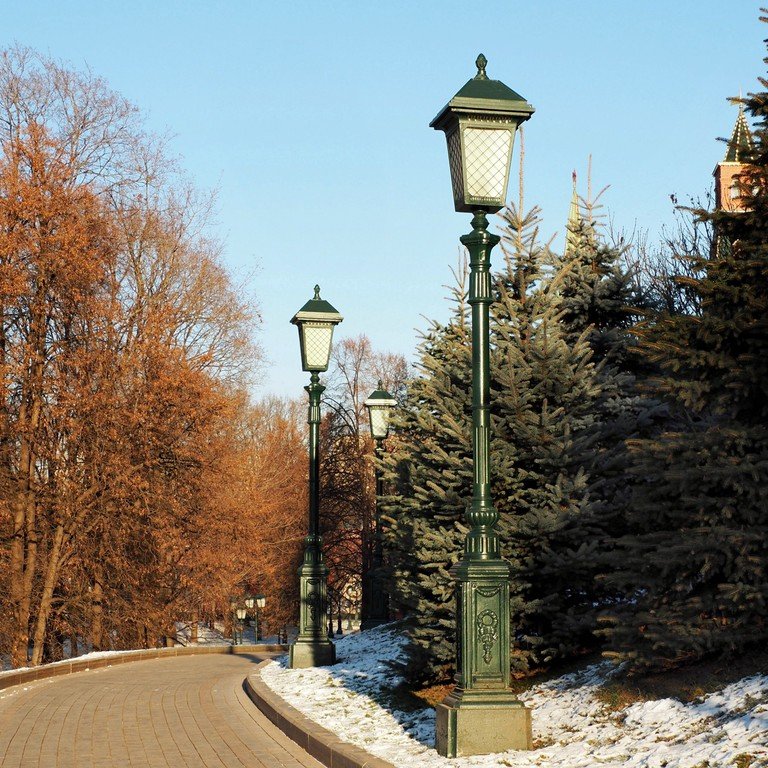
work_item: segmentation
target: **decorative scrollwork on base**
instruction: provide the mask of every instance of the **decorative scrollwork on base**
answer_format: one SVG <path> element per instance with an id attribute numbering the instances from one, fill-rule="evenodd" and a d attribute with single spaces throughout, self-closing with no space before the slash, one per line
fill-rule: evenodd
<path id="1" fill-rule="evenodd" d="M 486 665 L 491 663 L 492 653 L 493 646 L 498 639 L 498 628 L 499 620 L 497 614 L 490 610 L 483 610 L 477 617 L 476 622 L 477 636 L 483 648 L 483 659 Z"/>
<path id="2" fill-rule="evenodd" d="M 306 605 L 308 609 L 310 622 L 313 626 L 319 618 L 322 600 L 322 597 L 319 588 L 320 584 L 319 579 L 307 579 Z"/>

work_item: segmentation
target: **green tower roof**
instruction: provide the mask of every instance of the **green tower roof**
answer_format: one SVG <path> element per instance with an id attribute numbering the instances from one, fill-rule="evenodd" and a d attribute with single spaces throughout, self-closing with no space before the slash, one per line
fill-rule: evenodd
<path id="1" fill-rule="evenodd" d="M 741 163 L 748 162 L 749 158 L 754 146 L 752 135 L 745 116 L 743 106 L 740 106 L 737 118 L 731 138 L 728 142 L 727 151 L 723 162 Z"/>

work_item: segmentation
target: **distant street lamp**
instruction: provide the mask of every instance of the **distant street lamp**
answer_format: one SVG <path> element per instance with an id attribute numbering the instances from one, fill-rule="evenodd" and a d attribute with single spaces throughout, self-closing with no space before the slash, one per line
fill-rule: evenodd
<path id="1" fill-rule="evenodd" d="M 378 386 L 365 402 L 368 411 L 371 436 L 374 441 L 375 479 L 375 491 L 374 544 L 370 567 L 363 576 L 363 585 L 360 629 L 365 630 L 388 622 L 388 596 L 385 591 L 383 580 L 383 547 L 379 503 L 379 499 L 383 494 L 383 481 L 379 466 L 384 441 L 388 435 L 390 412 L 398 403 L 383 387 L 383 383 L 379 379 Z"/>
<path id="2" fill-rule="evenodd" d="M 234 645 L 238 645 L 237 636 L 239 633 L 239 644 L 243 645 L 244 637 L 244 621 L 247 615 L 247 608 L 243 606 L 239 606 L 235 609 L 235 613 L 238 624 L 238 628 L 235 633 Z"/>
<path id="3" fill-rule="evenodd" d="M 327 370 L 332 346 L 333 329 L 343 318 L 332 305 L 320 298 L 320 287 L 315 285 L 314 297 L 303 306 L 290 321 L 298 327 L 303 371 L 311 373 L 309 386 L 305 387 L 309 397 L 309 531 L 305 541 L 304 560 L 299 569 L 300 585 L 300 603 L 299 634 L 289 651 L 289 667 L 296 668 L 328 665 L 335 663 L 335 647 L 326 633 L 328 609 L 327 584 L 328 567 L 323 563 L 322 544 L 319 528 L 320 475 L 319 435 L 321 395 L 325 388 L 319 382 L 319 373 Z"/>
<path id="4" fill-rule="evenodd" d="M 470 527 L 462 559 L 450 570 L 457 583 L 457 669 L 454 690 L 437 706 L 436 749 L 443 756 L 452 757 L 531 748 L 531 713 L 510 691 L 509 564 L 501 557 L 498 535 L 494 529 L 499 516 L 491 500 L 489 459 L 490 429 L 489 307 L 491 303 L 490 252 L 501 238 L 488 232 L 487 212 L 494 213 L 505 205 L 513 141 L 517 127 L 534 113 L 530 104 L 500 81 L 488 79 L 485 70 L 487 60 L 481 53 L 476 60 L 477 75 L 466 83 L 429 125 L 446 134 L 455 210 L 474 213 L 471 233 L 460 238 L 470 254 L 469 302 L 472 308 L 473 496 L 465 517 Z"/>
<path id="5" fill-rule="evenodd" d="M 259 594 L 254 596 L 254 629 L 255 639 L 258 641 L 262 639 L 261 626 L 259 622 L 259 611 L 265 607 L 266 600 L 265 595 Z"/>

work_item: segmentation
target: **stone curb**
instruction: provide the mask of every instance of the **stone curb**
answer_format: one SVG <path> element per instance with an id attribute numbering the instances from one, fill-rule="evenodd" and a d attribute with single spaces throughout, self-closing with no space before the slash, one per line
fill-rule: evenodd
<path id="1" fill-rule="evenodd" d="M 267 660 L 258 665 L 255 670 L 246 679 L 244 685 L 245 691 L 260 711 L 277 727 L 312 756 L 328 768 L 396 768 L 392 764 L 380 758 L 374 757 L 358 747 L 342 741 L 334 734 L 312 721 L 286 702 L 267 686 L 261 678 L 260 669 L 271 661 Z"/>
<path id="2" fill-rule="evenodd" d="M 94 659 L 74 659 L 70 661 L 45 665 L 31 669 L 0 675 L 0 690 L 28 682 L 137 661 L 180 656 L 204 654 L 239 654 L 273 652 L 286 652 L 289 646 L 273 644 L 258 644 L 256 645 L 219 646 L 188 646 L 168 648 L 150 649 L 134 652 L 127 652 Z"/>

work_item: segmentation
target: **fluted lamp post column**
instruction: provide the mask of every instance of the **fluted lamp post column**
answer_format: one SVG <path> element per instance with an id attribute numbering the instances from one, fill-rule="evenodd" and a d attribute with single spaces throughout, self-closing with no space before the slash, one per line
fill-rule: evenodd
<path id="1" fill-rule="evenodd" d="M 383 387 L 383 383 L 379 379 L 378 386 L 364 403 L 368 410 L 371 436 L 374 441 L 375 473 L 375 495 L 374 536 L 372 556 L 369 568 L 363 576 L 363 584 L 361 614 L 361 631 L 386 623 L 388 619 L 388 600 L 383 581 L 383 546 L 379 503 L 379 499 L 383 494 L 383 484 L 379 464 L 383 448 L 383 441 L 388 437 L 390 412 L 398 403 Z"/>
<path id="2" fill-rule="evenodd" d="M 452 757 L 532 748 L 530 712 L 510 691 L 509 564 L 501 557 L 498 534 L 495 529 L 498 516 L 490 494 L 490 416 L 489 307 L 491 303 L 490 252 L 501 238 L 488 232 L 487 214 L 499 211 L 505 204 L 514 135 L 519 124 L 528 119 L 534 110 L 522 97 L 501 82 L 487 78 L 485 57 L 481 53 L 476 60 L 477 75 L 466 83 L 429 125 L 446 134 L 455 210 L 473 213 L 472 232 L 460 238 L 470 253 L 469 302 L 472 308 L 473 496 L 465 516 L 469 529 L 462 558 L 450 571 L 456 581 L 456 616 L 457 648 L 455 687 L 437 707 L 436 748 L 441 755 Z"/>
<path id="3" fill-rule="evenodd" d="M 327 588 L 328 567 L 323 563 L 322 544 L 319 527 L 320 475 L 319 436 L 321 396 L 325 388 L 319 381 L 319 374 L 327 370 L 332 346 L 333 329 L 343 318 L 331 304 L 321 298 L 319 286 L 315 286 L 314 297 L 301 308 L 290 321 L 298 327 L 303 370 L 310 373 L 310 384 L 305 388 L 309 396 L 309 530 L 305 542 L 304 560 L 299 569 L 300 593 L 299 634 L 289 650 L 289 665 L 292 669 L 329 665 L 335 663 L 335 647 L 328 637 L 327 630 L 328 603 Z"/>

